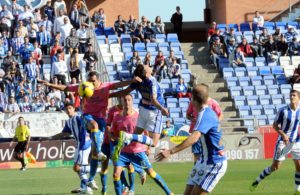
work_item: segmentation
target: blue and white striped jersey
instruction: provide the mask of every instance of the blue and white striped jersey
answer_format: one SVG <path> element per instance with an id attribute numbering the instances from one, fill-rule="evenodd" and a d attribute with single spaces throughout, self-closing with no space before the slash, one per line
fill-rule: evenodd
<path id="1" fill-rule="evenodd" d="M 299 124 L 300 110 L 299 106 L 296 110 L 293 110 L 289 107 L 291 106 L 285 106 L 278 112 L 274 120 L 274 122 L 278 123 L 281 126 L 281 130 L 289 137 L 289 141 L 292 142 L 299 142 L 300 139 L 299 138 L 298 130 Z M 281 136 L 279 134 L 278 139 L 278 141 L 283 141 Z"/>
<path id="2" fill-rule="evenodd" d="M 216 114 L 210 107 L 206 106 L 202 108 L 202 110 L 198 113 L 198 117 L 195 126 L 194 130 L 199 131 L 201 134 L 200 140 L 199 138 L 201 148 L 200 151 L 201 151 L 200 156 L 201 161 L 206 163 L 207 164 L 215 164 L 223 161 L 226 160 L 225 154 L 224 147 L 221 142 L 222 133 L 219 129 L 218 131 L 219 122 L 218 118 Z"/>
<path id="3" fill-rule="evenodd" d="M 90 136 L 85 127 L 83 120 L 80 116 L 76 115 L 68 119 L 65 123 L 65 125 L 62 132 L 72 134 L 77 142 L 78 149 L 80 150 L 84 150 L 90 147 L 92 142 L 90 138 Z"/>

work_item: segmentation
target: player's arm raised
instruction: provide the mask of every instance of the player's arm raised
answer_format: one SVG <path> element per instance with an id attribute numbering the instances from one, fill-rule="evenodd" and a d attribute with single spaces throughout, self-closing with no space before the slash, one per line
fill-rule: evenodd
<path id="1" fill-rule="evenodd" d="M 134 77 L 133 79 L 126 81 L 117 82 L 112 84 L 111 89 L 113 90 L 124 87 L 136 82 L 142 82 L 141 78 L 137 77 Z"/>
<path id="2" fill-rule="evenodd" d="M 201 133 L 198 131 L 193 131 L 193 133 L 185 140 L 180 144 L 168 150 L 164 150 L 164 151 L 156 155 L 155 158 L 156 161 L 160 161 L 164 159 L 165 158 L 167 158 L 173 154 L 174 154 L 181 151 L 197 142 L 200 137 L 201 137 Z"/>
<path id="3" fill-rule="evenodd" d="M 168 116 L 169 114 L 169 113 L 168 109 L 163 107 L 158 101 L 157 99 L 157 95 L 156 94 L 152 94 L 151 97 L 151 101 L 154 106 L 161 111 L 164 116 Z"/>
<path id="4" fill-rule="evenodd" d="M 135 89 L 133 89 L 129 86 L 129 87 L 126 88 L 126 89 L 111 93 L 110 94 L 109 96 L 110 98 L 115 97 L 122 97 L 128 94 L 132 91 Z"/>
<path id="5" fill-rule="evenodd" d="M 38 82 L 44 84 L 44 85 L 49 87 L 52 88 L 62 91 L 68 91 L 68 87 L 65 85 L 54 84 L 44 80 L 38 80 Z"/>

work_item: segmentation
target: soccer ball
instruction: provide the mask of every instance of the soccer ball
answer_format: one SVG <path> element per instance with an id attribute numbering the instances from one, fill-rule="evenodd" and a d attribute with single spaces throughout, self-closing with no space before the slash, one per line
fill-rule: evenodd
<path id="1" fill-rule="evenodd" d="M 168 130 L 167 129 L 163 129 L 161 133 L 163 136 L 168 136 Z"/>
<path id="2" fill-rule="evenodd" d="M 90 82 L 85 81 L 85 82 L 80 83 L 78 91 L 78 94 L 82 97 L 86 97 L 88 98 L 92 96 L 94 92 L 94 85 Z"/>

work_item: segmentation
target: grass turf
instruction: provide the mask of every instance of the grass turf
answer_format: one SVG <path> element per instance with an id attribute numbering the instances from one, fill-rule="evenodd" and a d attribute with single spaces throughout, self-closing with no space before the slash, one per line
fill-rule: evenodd
<path id="1" fill-rule="evenodd" d="M 226 175 L 221 180 L 215 189 L 211 194 L 228 195 L 235 194 L 272 195 L 293 194 L 294 190 L 294 166 L 292 160 L 286 160 L 279 171 L 273 174 L 262 182 L 258 187 L 255 192 L 252 193 L 248 190 L 251 183 L 266 166 L 270 165 L 271 161 L 269 160 L 255 160 L 251 161 L 229 161 Z M 44 169 L 29 169 L 24 172 L 17 170 L 0 170 L 0 194 L 6 195 L 11 194 L 69 194 L 70 190 L 79 186 L 79 180 L 77 175 L 72 170 L 72 168 L 46 168 Z M 176 194 L 182 194 L 184 190 L 187 176 L 192 167 L 192 163 L 176 163 L 170 164 L 160 163 L 155 163 L 153 166 L 156 171 L 163 177 L 172 191 Z M 148 175 L 146 183 L 143 187 L 140 184 L 139 178 L 136 174 L 135 185 L 135 194 L 156 195 L 163 195 L 164 193 Z M 115 194 L 112 181 L 112 170 L 110 166 L 108 181 L 108 194 Z M 100 188 L 100 179 L 97 175 L 96 180 Z M 99 192 L 94 192 L 94 194 L 100 194 L 100 190 Z"/>

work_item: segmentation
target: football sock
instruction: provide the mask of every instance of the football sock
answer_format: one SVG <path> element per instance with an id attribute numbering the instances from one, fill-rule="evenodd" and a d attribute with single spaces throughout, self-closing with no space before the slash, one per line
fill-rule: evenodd
<path id="1" fill-rule="evenodd" d="M 91 138 L 93 143 L 94 143 L 96 149 L 97 155 L 100 151 L 101 152 L 102 141 L 101 140 L 101 132 L 97 129 L 92 129 L 91 132 Z"/>
<path id="2" fill-rule="evenodd" d="M 117 195 L 122 195 L 122 184 L 120 178 L 114 178 L 114 186 L 116 194 Z"/>
<path id="3" fill-rule="evenodd" d="M 90 174 L 89 181 L 93 181 L 97 171 L 98 165 L 98 158 L 93 156 L 92 157 L 90 163 Z"/>
<path id="4" fill-rule="evenodd" d="M 126 134 L 126 136 L 132 137 L 128 139 L 130 139 L 130 140 L 144 144 L 148 146 L 152 146 L 153 148 L 153 140 L 149 137 L 144 135 L 136 134 Z"/>
<path id="5" fill-rule="evenodd" d="M 122 169 L 124 170 L 122 171 L 120 176 L 121 182 L 124 186 L 125 187 L 129 187 L 129 185 L 127 181 L 125 173 L 126 173 L 126 170 Z"/>
<path id="6" fill-rule="evenodd" d="M 295 191 L 299 192 L 300 190 L 300 172 L 296 172 L 295 175 Z"/>
<path id="7" fill-rule="evenodd" d="M 260 174 L 256 179 L 256 180 L 258 183 L 262 181 L 265 177 L 269 176 L 272 172 L 271 167 L 266 167 Z"/>
<path id="8" fill-rule="evenodd" d="M 128 171 L 129 183 L 129 190 L 134 191 L 134 184 L 135 176 L 134 169 Z"/>
<path id="9" fill-rule="evenodd" d="M 85 173 L 89 173 L 90 171 L 90 166 L 86 165 L 82 165 L 81 167 L 80 165 L 80 172 Z"/>
<path id="10" fill-rule="evenodd" d="M 150 172 L 150 177 L 163 189 L 167 195 L 171 194 L 171 192 L 167 185 L 161 176 L 154 171 Z"/>
<path id="11" fill-rule="evenodd" d="M 100 175 L 100 177 L 102 185 L 102 192 L 107 192 L 107 171 L 103 172 L 101 172 Z"/>
<path id="12" fill-rule="evenodd" d="M 81 190 L 82 189 L 86 189 L 87 184 L 88 180 L 87 175 L 85 172 L 79 171 L 78 174 L 81 182 L 80 185 Z"/>

